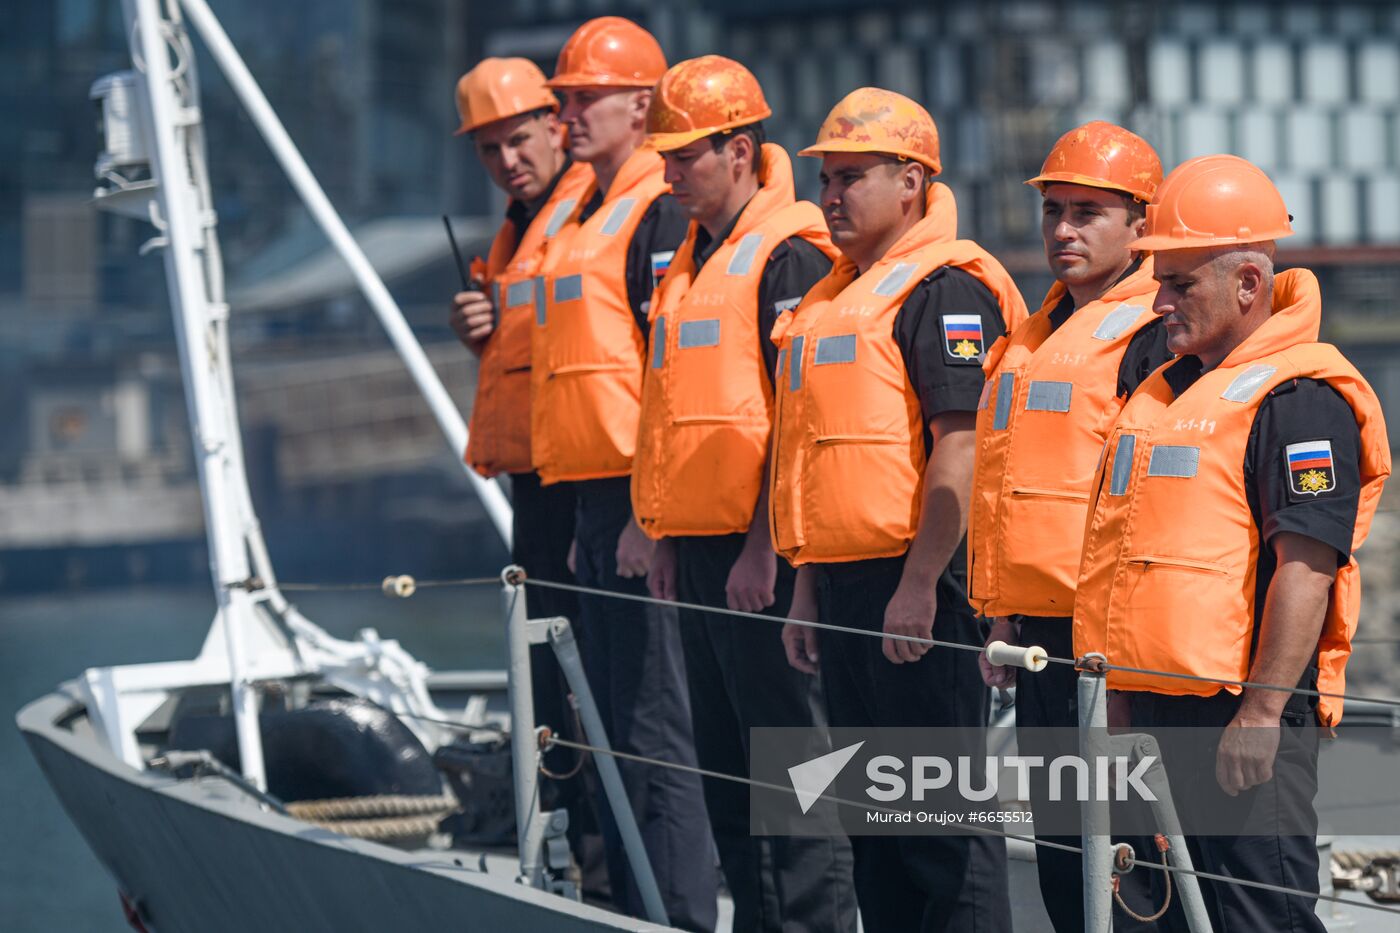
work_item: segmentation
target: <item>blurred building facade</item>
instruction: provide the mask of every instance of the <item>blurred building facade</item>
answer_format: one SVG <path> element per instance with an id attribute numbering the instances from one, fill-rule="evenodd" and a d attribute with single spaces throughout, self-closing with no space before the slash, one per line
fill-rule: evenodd
<path id="1" fill-rule="evenodd" d="M 854 87 L 872 83 L 909 94 L 926 104 L 941 128 L 946 181 L 959 197 L 961 229 L 1004 257 L 1034 304 L 1049 282 L 1039 249 L 1037 195 L 1023 184 L 1060 132 L 1091 118 L 1123 123 L 1156 143 L 1168 167 L 1197 154 L 1230 150 L 1258 163 L 1276 179 L 1297 220 L 1283 260 L 1316 268 L 1323 280 L 1327 335 L 1349 348 L 1393 412 L 1400 412 L 1400 321 L 1390 308 L 1400 285 L 1400 4 L 1376 2 L 1185 3 L 1091 0 L 906 4 L 892 2 L 519 0 L 497 5 L 436 0 L 212 0 L 211 4 L 327 191 L 371 254 L 466 410 L 473 371 L 445 328 L 445 300 L 456 284 L 437 215 L 451 213 L 470 249 L 482 250 L 502 206 L 463 139 L 452 137 L 454 78 L 484 55 L 525 55 L 550 71 L 559 45 L 582 19 L 608 12 L 631 17 L 655 31 L 672 60 L 711 51 L 731 55 L 755 70 L 774 108 L 769 135 L 792 151 L 809 142 L 830 105 Z M 0 587 L 16 578 L 14 552 L 43 564 L 55 548 L 122 548 L 138 538 L 188 544 L 202 535 L 160 261 L 136 255 L 152 228 L 91 210 L 92 164 L 100 145 L 87 89 L 100 75 L 129 67 L 118 0 L 56 0 L 18 5 L 0 39 L 0 111 L 15 131 L 0 135 L 0 397 L 10 415 L 0 439 Z M 440 446 L 342 264 L 333 258 L 211 61 L 199 54 L 203 109 L 230 289 L 249 452 L 264 520 L 299 541 L 293 557 L 315 554 L 335 521 L 337 547 L 368 547 L 398 535 L 458 563 L 485 547 L 459 532 L 479 516 L 454 457 Z M 816 163 L 798 159 L 800 193 L 816 197 Z M 130 514 L 103 510 L 119 493 L 149 504 Z M 390 437 L 396 455 L 364 439 Z"/>

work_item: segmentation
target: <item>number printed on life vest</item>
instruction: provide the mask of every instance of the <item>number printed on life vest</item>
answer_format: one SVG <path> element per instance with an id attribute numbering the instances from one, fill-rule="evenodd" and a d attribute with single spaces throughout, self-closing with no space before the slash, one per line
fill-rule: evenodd
<path id="1" fill-rule="evenodd" d="M 866 318 L 872 316 L 876 311 L 875 307 L 866 305 L 858 306 L 844 306 L 837 312 L 839 317 L 859 317 Z"/>
<path id="2" fill-rule="evenodd" d="M 1216 421 L 1204 419 L 1177 419 L 1173 429 L 1179 431 L 1199 431 L 1205 434 L 1213 434 L 1216 429 Z"/>
<path id="3" fill-rule="evenodd" d="M 724 305 L 726 301 L 724 294 L 720 293 L 692 293 L 686 297 L 686 301 L 693 306 L 706 307 L 715 307 Z"/>
<path id="4" fill-rule="evenodd" d="M 1080 365 L 1088 359 L 1088 354 L 1084 353 L 1077 353 L 1071 354 L 1057 351 L 1052 354 L 1052 363 L 1058 365 L 1066 365 L 1075 366 Z"/>

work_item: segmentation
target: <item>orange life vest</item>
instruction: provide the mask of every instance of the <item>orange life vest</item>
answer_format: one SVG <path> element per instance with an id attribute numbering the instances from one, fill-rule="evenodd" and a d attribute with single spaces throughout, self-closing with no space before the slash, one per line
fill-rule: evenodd
<path id="1" fill-rule="evenodd" d="M 772 393 L 760 343 L 758 297 L 763 275 L 772 251 L 790 237 L 800 237 L 835 258 L 821 210 L 809 201 L 796 202 L 790 159 L 780 146 L 764 144 L 760 189 L 743 210 L 730 233 L 696 274 L 693 256 L 698 228 L 694 222 L 652 298 L 650 358 L 643 385 L 641 422 L 631 484 L 633 510 L 640 526 L 650 537 L 729 534 L 748 530 L 760 492 L 771 427 Z"/>
<path id="2" fill-rule="evenodd" d="M 770 490 L 770 528 L 775 549 L 795 565 L 897 556 L 906 552 L 919 524 L 925 459 L 923 414 L 892 331 L 897 313 L 914 288 L 938 267 L 955 266 L 976 277 L 993 292 L 1009 331 L 1026 318 L 1026 306 L 1009 274 L 991 255 L 972 242 L 956 239 L 956 206 L 951 190 L 936 182 L 928 190 L 925 216 L 862 275 L 851 261 L 841 256 L 828 276 L 814 286 L 794 312 L 780 317 L 772 335 L 780 348 Z M 962 333 L 947 318 L 943 322 L 948 352 L 976 361 L 984 349 L 978 321 Z"/>
<path id="3" fill-rule="evenodd" d="M 580 196 L 579 204 L 550 245 L 536 289 L 532 422 L 533 460 L 544 484 L 628 475 L 631 469 L 640 408 L 644 339 L 629 304 L 626 281 L 627 251 L 638 225 L 652 203 L 668 190 L 659 153 L 638 149 L 623 163 L 596 212 L 580 222 L 580 210 L 593 198 L 597 185 L 592 185 Z"/>
<path id="4" fill-rule="evenodd" d="M 534 277 L 543 259 L 545 247 L 577 205 L 580 194 L 594 181 L 591 166 L 575 162 L 565 170 L 545 204 L 518 240 L 513 224 L 507 220 L 497 233 L 487 258 L 486 273 L 497 315 L 496 328 L 482 349 L 465 459 L 480 475 L 491 477 L 503 472 L 528 472 L 532 468 L 530 444 L 530 380 Z"/>
<path id="5" fill-rule="evenodd" d="M 989 351 L 986 367 L 988 381 L 977 416 L 977 449 L 967 542 L 970 602 L 983 615 L 1071 616 L 1090 486 L 1103 443 L 1105 412 L 1118 413 L 1115 402 L 1118 366 L 1133 334 L 1156 318 L 1151 309 L 1156 289 L 1150 257 L 1098 299 L 1077 310 L 1053 332 L 1050 315 L 1067 292 L 1060 282 L 1051 288 L 1040 310 Z"/>
<path id="6" fill-rule="evenodd" d="M 1365 541 L 1390 465 L 1389 447 L 1378 398 L 1356 369 L 1332 345 L 1317 343 L 1322 305 L 1316 279 L 1308 270 L 1289 270 L 1276 276 L 1272 317 L 1216 367 L 1175 398 L 1160 368 L 1133 394 L 1109 434 L 1094 481 L 1073 619 L 1074 653 L 1101 652 L 1112 664 L 1231 681 L 1248 680 L 1254 634 L 1256 569 L 1261 539 L 1249 509 L 1243 467 L 1249 435 L 1259 407 L 1274 387 L 1299 377 L 1325 381 L 1349 402 L 1360 428 L 1360 495 L 1352 548 Z M 1319 645 L 1319 691 L 1340 694 L 1344 688 L 1344 669 L 1359 616 L 1360 582 L 1354 558 L 1337 573 Z M 1171 677 L 1110 671 L 1109 688 L 1174 695 L 1214 695 L 1221 685 Z M 1319 719 L 1329 727 L 1341 719 L 1341 700 L 1325 697 L 1319 701 Z M 1324 465 L 1300 482 L 1324 492 L 1336 476 Z"/>

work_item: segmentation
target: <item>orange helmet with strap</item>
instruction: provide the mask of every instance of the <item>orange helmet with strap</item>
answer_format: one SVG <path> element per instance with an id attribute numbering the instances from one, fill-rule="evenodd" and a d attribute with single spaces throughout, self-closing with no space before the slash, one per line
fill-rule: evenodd
<path id="1" fill-rule="evenodd" d="M 455 135 L 471 132 L 489 123 L 546 108 L 558 111 L 558 98 L 546 87 L 544 74 L 535 64 L 525 58 L 486 58 L 460 78 L 456 87 L 456 101 L 461 123 Z"/>
<path id="2" fill-rule="evenodd" d="M 938 132 L 932 117 L 916 102 L 902 95 L 883 89 L 867 87 L 852 91 L 834 107 L 821 126 L 816 143 L 798 152 L 800 156 L 818 157 L 831 152 L 869 152 L 886 153 L 921 163 L 935 176 L 941 172 Z"/>
<path id="3" fill-rule="evenodd" d="M 587 86 L 601 86 L 625 88 L 649 88 L 655 85 L 667 68 L 665 57 L 656 39 L 646 30 L 629 20 L 620 17 L 606 16 L 590 20 L 575 30 L 560 51 L 554 75 L 546 84 L 553 89 Z"/>
<path id="4" fill-rule="evenodd" d="M 1135 134 L 1119 126 L 1101 121 L 1093 121 L 1071 130 L 1060 137 L 1046 159 L 1039 174 L 1025 183 L 1038 187 L 1042 192 L 1049 183 L 1069 183 L 1119 191 L 1145 202 L 1150 201 L 1162 179 L 1162 169 L 1159 157 L 1151 145 Z"/>
<path id="5" fill-rule="evenodd" d="M 1237 156 L 1221 154 L 1199 157 L 1182 163 L 1165 178 L 1146 210 L 1146 229 L 1143 237 L 1129 244 L 1129 249 L 1159 251 L 1273 241 L 1293 234 L 1290 216 L 1280 193 L 1265 173 L 1253 164 Z"/>

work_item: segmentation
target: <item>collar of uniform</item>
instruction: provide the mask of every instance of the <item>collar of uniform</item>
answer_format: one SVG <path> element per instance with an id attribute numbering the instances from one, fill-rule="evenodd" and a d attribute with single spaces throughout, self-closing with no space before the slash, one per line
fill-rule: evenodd
<path id="1" fill-rule="evenodd" d="M 1162 375 L 1172 392 L 1174 397 L 1179 397 L 1199 379 L 1204 371 L 1202 362 L 1197 356 L 1184 356 L 1179 358 L 1162 371 Z"/>
<path id="2" fill-rule="evenodd" d="M 539 197 L 527 202 L 516 199 L 511 199 L 505 214 L 507 220 L 513 224 L 518 234 L 522 235 L 552 196 L 560 181 L 571 166 L 571 159 L 567 156 L 559 171 L 553 177 Z"/>
<path id="3" fill-rule="evenodd" d="M 693 252 L 693 261 L 697 272 L 713 254 L 731 235 L 738 224 L 744 212 L 753 199 L 752 199 L 731 218 L 729 222 L 719 235 L 712 237 L 706 229 L 697 223 L 695 235 L 695 244 Z"/>

